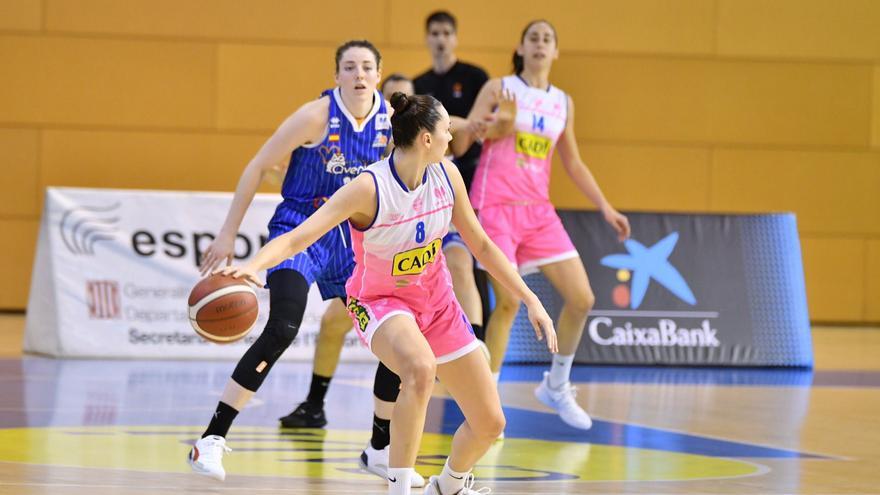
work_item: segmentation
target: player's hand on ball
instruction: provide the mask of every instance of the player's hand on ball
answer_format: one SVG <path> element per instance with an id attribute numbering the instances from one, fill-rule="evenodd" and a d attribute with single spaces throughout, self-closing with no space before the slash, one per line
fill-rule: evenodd
<path id="1" fill-rule="evenodd" d="M 535 331 L 538 340 L 545 340 L 549 351 L 552 353 L 558 353 L 558 348 L 557 337 L 552 320 L 536 296 L 532 300 L 526 302 L 528 313 L 528 317 Z"/>
<path id="2" fill-rule="evenodd" d="M 234 252 L 234 246 L 235 236 L 230 237 L 221 233 L 211 244 L 205 252 L 201 261 L 200 272 L 203 276 L 211 272 L 224 261 L 228 267 L 231 264 Z"/>
<path id="3" fill-rule="evenodd" d="M 242 278 L 258 287 L 264 287 L 264 284 L 256 272 L 256 270 L 246 265 L 237 266 L 236 265 L 219 268 L 213 271 L 214 274 L 221 274 L 225 276 L 230 276 L 237 279 Z"/>

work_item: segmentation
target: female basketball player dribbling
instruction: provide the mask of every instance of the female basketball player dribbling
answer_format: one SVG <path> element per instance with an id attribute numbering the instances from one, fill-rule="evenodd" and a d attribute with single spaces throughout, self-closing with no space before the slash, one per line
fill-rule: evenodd
<path id="1" fill-rule="evenodd" d="M 526 286 L 507 259 L 482 230 L 471 207 L 463 181 L 456 167 L 442 157 L 451 138 L 449 115 L 432 96 L 406 96 L 397 92 L 393 97 L 392 132 L 396 148 L 390 157 L 376 163 L 342 189 L 299 227 L 267 244 L 249 263 L 221 271 L 259 283 L 258 271 L 302 250 L 346 218 L 351 223 L 356 269 L 346 285 L 349 309 L 360 336 L 378 358 L 401 377 L 402 386 L 392 417 L 392 437 L 388 477 L 390 494 L 410 494 L 410 483 L 435 375 L 439 377 L 464 413 L 465 421 L 454 434 L 451 452 L 440 476 L 432 476 L 424 493 L 433 495 L 476 494 L 470 470 L 504 428 L 505 421 L 496 388 L 484 356 L 453 293 L 441 246 L 451 220 L 480 263 L 501 283 L 525 302 L 538 339 L 545 338 L 549 351 L 556 352 L 556 337 L 552 322 L 537 297 Z"/>
<path id="2" fill-rule="evenodd" d="M 621 241 L 630 235 L 630 227 L 627 218 L 615 210 L 605 198 L 592 175 L 581 159 L 574 130 L 574 102 L 569 96 L 549 83 L 550 69 L 558 54 L 556 31 L 547 21 L 539 20 L 527 24 L 514 57 L 514 75 L 491 80 L 484 85 L 467 120 L 474 122 L 495 119 L 487 134 L 471 190 L 471 197 L 484 229 L 505 254 L 511 263 L 523 272 L 540 270 L 564 299 L 564 304 L 557 323 L 560 351 L 535 393 L 539 400 L 557 410 L 562 420 L 576 428 L 589 429 L 592 423 L 590 417 L 577 403 L 569 379 L 572 363 L 594 298 L 585 269 L 549 198 L 550 167 L 553 150 L 558 149 L 562 163 L 572 181 L 600 210 Z M 493 373 L 500 371 L 513 322 L 522 300 L 497 279 L 492 285 L 496 295 L 496 305 L 488 321 L 485 338 L 491 354 Z"/>
<path id="3" fill-rule="evenodd" d="M 270 239 L 291 230 L 315 212 L 328 197 L 367 166 L 380 158 L 390 137 L 389 113 L 384 99 L 376 90 L 381 74 L 381 55 L 369 41 L 360 40 L 344 43 L 336 50 L 336 88 L 324 92 L 320 98 L 303 105 L 284 122 L 245 168 L 220 235 L 207 251 L 202 266 L 203 272 L 208 272 L 222 262 L 231 260 L 235 234 L 263 176 L 284 160 L 290 159 L 282 188 L 283 199 L 269 224 Z M 226 477 L 221 458 L 227 450 L 225 438 L 234 419 L 260 386 L 278 358 L 293 341 L 302 321 L 310 283 L 316 282 L 324 299 L 333 299 L 323 319 L 318 340 L 330 338 L 339 344 L 319 346 L 332 349 L 328 356 L 316 356 L 311 395 L 318 389 L 320 398 L 304 403 L 287 418 L 295 422 L 293 426 L 323 426 L 323 394 L 336 366 L 344 335 L 352 326 L 345 309 L 345 284 L 354 267 L 348 228 L 338 224 L 334 230 L 312 244 L 306 251 L 288 259 L 281 259 L 269 269 L 270 307 L 268 322 L 263 332 L 240 359 L 223 393 L 207 429 L 190 451 L 189 462 L 195 472 L 221 480 Z M 367 460 L 387 466 L 387 452 L 377 451 Z M 390 388 L 397 390 L 397 379 L 389 372 Z M 412 482 L 421 487 L 425 481 L 414 475 Z M 320 421 L 312 424 L 304 423 L 303 419 Z M 326 368 L 319 377 L 318 365 Z"/>

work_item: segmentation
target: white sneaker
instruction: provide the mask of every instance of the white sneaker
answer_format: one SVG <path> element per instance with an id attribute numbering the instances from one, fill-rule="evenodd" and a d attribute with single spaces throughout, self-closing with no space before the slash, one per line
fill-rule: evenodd
<path id="1" fill-rule="evenodd" d="M 475 482 L 473 473 L 469 473 L 466 477 L 464 487 L 454 494 L 442 494 L 439 487 L 439 476 L 430 476 L 429 483 L 425 488 L 424 495 L 487 495 L 491 493 L 491 488 L 487 487 L 483 487 L 478 490 L 474 490 L 473 487 Z"/>
<path id="2" fill-rule="evenodd" d="M 194 472 L 222 481 L 225 481 L 225 471 L 222 464 L 222 458 L 224 453 L 232 451 L 225 445 L 225 438 L 215 435 L 211 435 L 200 439 L 194 444 L 188 456 L 188 461 L 190 466 Z"/>
<path id="3" fill-rule="evenodd" d="M 590 429 L 592 425 L 592 421 L 590 417 L 578 404 L 575 399 L 576 393 L 575 387 L 569 382 L 564 383 L 561 387 L 555 389 L 550 387 L 549 382 L 549 372 L 544 371 L 542 383 L 535 390 L 535 395 L 538 400 L 547 406 L 556 410 L 562 420 L 567 424 L 575 428 L 586 430 Z"/>
<path id="4" fill-rule="evenodd" d="M 360 468 L 377 476 L 387 481 L 388 474 L 389 454 L 389 445 L 381 450 L 374 449 L 368 442 L 367 446 L 362 452 L 358 461 Z M 413 471 L 410 484 L 411 488 L 420 488 L 425 486 L 425 479 L 414 470 Z"/>

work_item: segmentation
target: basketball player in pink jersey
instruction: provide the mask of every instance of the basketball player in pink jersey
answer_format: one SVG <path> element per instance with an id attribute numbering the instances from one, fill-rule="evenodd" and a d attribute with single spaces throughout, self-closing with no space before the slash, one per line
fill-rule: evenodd
<path id="1" fill-rule="evenodd" d="M 491 371 L 468 322 L 456 300 L 442 250 L 442 241 L 451 220 L 477 259 L 507 291 L 526 303 L 538 340 L 545 338 L 549 351 L 556 352 L 556 336 L 552 322 L 540 302 L 520 278 L 504 254 L 483 231 L 471 207 L 460 172 L 443 156 L 451 139 L 449 115 L 435 98 L 425 95 L 408 97 L 398 92 L 393 97 L 392 133 L 396 148 L 389 158 L 372 164 L 360 176 L 338 190 L 327 203 L 294 230 L 269 242 L 249 263 L 221 271 L 260 284 L 257 273 L 304 249 L 342 221 L 350 222 L 356 267 L 346 286 L 350 312 L 360 336 L 380 360 L 401 377 L 402 387 L 393 412 L 388 478 L 390 495 L 408 494 L 435 376 L 439 377 L 461 409 L 466 419 L 453 436 L 451 452 L 440 475 L 431 477 L 424 493 L 431 495 L 472 495 L 486 492 L 473 490 L 472 468 L 504 429 L 505 420 Z"/>
<path id="2" fill-rule="evenodd" d="M 621 241 L 630 235 L 629 221 L 608 203 L 591 173 L 580 158 L 574 128 L 574 103 L 570 97 L 549 82 L 551 66 L 559 54 L 555 29 L 548 21 L 538 20 L 528 24 L 514 55 L 514 75 L 492 79 L 484 85 L 468 118 L 470 122 L 493 121 L 486 133 L 481 156 L 470 192 L 473 205 L 486 232 L 505 254 L 508 260 L 523 273 L 541 271 L 565 300 L 558 322 L 559 352 L 535 393 L 540 401 L 556 410 L 564 422 L 576 428 L 589 429 L 592 424 L 590 417 L 577 403 L 569 380 L 572 363 L 594 298 L 585 269 L 549 198 L 550 167 L 553 151 L 558 149 L 562 163 L 572 181 L 600 210 Z M 491 367 L 497 379 L 507 346 L 511 327 L 522 300 L 504 284 L 493 280 L 497 304 L 487 324 L 487 342 L 491 355 Z M 465 141 L 474 136 L 463 136 Z"/>

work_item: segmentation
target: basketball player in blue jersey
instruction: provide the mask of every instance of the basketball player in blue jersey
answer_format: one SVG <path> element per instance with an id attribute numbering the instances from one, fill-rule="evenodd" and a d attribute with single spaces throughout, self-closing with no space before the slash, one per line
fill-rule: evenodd
<path id="1" fill-rule="evenodd" d="M 219 235 L 206 252 L 202 265 L 202 273 L 208 273 L 224 261 L 231 263 L 234 239 L 244 215 L 263 177 L 289 156 L 289 163 L 282 187 L 283 198 L 269 224 L 270 240 L 293 229 L 317 210 L 326 199 L 370 164 L 379 160 L 391 136 L 389 105 L 376 89 L 381 76 L 381 54 L 369 41 L 348 41 L 336 50 L 336 88 L 324 92 L 319 99 L 305 104 L 285 120 L 246 167 L 240 179 L 229 211 Z M 297 335 L 303 316 L 310 284 L 316 282 L 323 298 L 333 300 L 323 318 L 319 338 L 341 339 L 352 326 L 343 302 L 346 296 L 344 286 L 354 267 L 348 226 L 339 225 L 307 250 L 269 269 L 267 279 L 270 295 L 270 308 L 268 321 L 262 333 L 241 358 L 224 390 L 208 427 L 190 451 L 189 464 L 195 472 L 220 480 L 226 479 L 221 457 L 227 450 L 225 438 L 234 419 L 260 386 L 276 361 Z M 328 358 L 316 357 L 316 362 L 324 363 L 326 382 L 317 385 L 325 390 L 339 360 L 337 354 Z"/>

